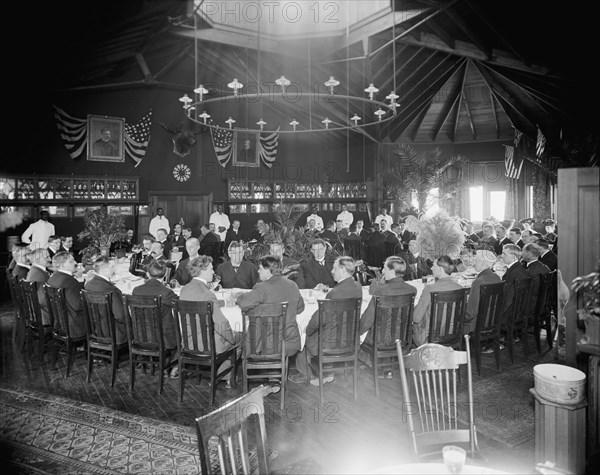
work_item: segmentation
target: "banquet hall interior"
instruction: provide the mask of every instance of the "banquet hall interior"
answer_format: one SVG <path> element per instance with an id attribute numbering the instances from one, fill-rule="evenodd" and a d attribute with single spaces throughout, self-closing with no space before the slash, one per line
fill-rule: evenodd
<path id="1" fill-rule="evenodd" d="M 554 474 L 596 473 L 599 464 L 600 270 L 599 158 L 600 140 L 596 20 L 589 7 L 578 3 L 552 6 L 543 1 L 409 0 L 257 1 L 225 0 L 70 0 L 10 6 L 5 18 L 16 26 L 6 59 L 11 97 L 6 131 L 11 147 L 0 168 L 0 237 L 1 449 L 13 473 L 203 473 L 200 420 L 221 410 L 241 423 L 259 405 L 265 421 L 268 469 L 262 464 L 259 436 L 242 445 L 257 473 L 451 473 L 441 447 L 459 445 L 468 451 L 461 473 Z M 13 278 L 15 262 L 35 268 L 42 252 L 51 279 L 66 263 L 47 254 L 68 250 L 82 288 L 108 265 L 125 309 L 137 285 L 146 285 L 158 261 L 178 305 L 163 306 L 178 341 L 168 363 L 151 365 L 134 358 L 134 313 L 124 312 L 123 342 L 112 358 L 93 355 L 92 310 L 79 313 L 85 333 L 60 347 L 49 290 L 42 283 L 27 287 L 31 277 Z M 295 329 L 300 349 L 275 365 L 284 373 L 246 381 L 248 341 L 238 342 L 227 377 L 198 376 L 180 364 L 190 327 L 182 324 L 187 283 L 215 274 L 211 297 L 215 337 L 217 312 L 239 334 L 248 331 L 245 294 L 257 296 L 265 275 L 281 274 L 300 298 Z M 430 459 L 416 449 L 434 402 L 416 415 L 413 383 L 426 399 L 438 386 L 418 386 L 416 371 L 400 366 L 399 352 L 404 365 L 414 364 L 418 354 L 431 372 L 444 354 L 463 362 L 447 374 L 458 375 L 446 413 L 462 436 L 441 441 Z M 378 326 L 383 298 L 372 289 L 387 285 L 389 271 L 416 291 L 402 327 L 401 350 L 387 337 L 387 365 L 375 368 L 362 316 L 376 308 Z M 319 370 L 322 330 L 316 329 L 345 272 L 362 293 L 352 318 L 346 310 L 334 314 L 355 345 L 343 368 Z M 447 313 L 421 312 L 441 277 L 465 298 Z M 225 284 L 224 267 L 232 268 L 237 245 L 257 274 L 246 288 Z M 323 243 L 329 283 L 309 284 L 309 269 Z M 501 291 L 497 312 L 478 278 L 485 271 Z M 433 322 L 435 316 L 461 333 L 452 341 L 437 337 Z M 525 291 L 505 277 L 515 265 L 532 278 Z M 199 239 L 199 255 L 210 256 L 212 265 L 199 270 L 189 237 Z M 207 446 L 209 465 L 219 466 L 220 447 L 212 440 Z M 489 334 L 479 330 L 484 311 L 498 316 Z M 155 240 L 164 251 L 163 258 L 142 263 Z M 242 402 L 239 412 L 231 404 L 248 393 L 263 402 Z M 52 224 L 41 245 L 34 242 L 37 229 Z M 532 260 L 549 276 L 527 273 Z M 284 257 L 267 260 L 279 243 Z M 74 304 L 87 309 L 87 294 Z M 467 303 L 477 291 L 479 306 Z M 50 235 L 63 245 L 46 244 Z M 30 323 L 37 311 L 41 324 Z"/>

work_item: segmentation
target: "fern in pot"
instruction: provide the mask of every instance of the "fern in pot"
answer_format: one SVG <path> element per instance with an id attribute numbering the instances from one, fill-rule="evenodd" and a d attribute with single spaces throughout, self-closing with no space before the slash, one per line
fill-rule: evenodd
<path id="1" fill-rule="evenodd" d="M 103 207 L 99 209 L 89 209 L 85 212 L 84 219 L 84 229 L 78 235 L 79 242 L 87 242 L 87 246 L 83 248 L 80 252 L 82 256 L 82 262 L 86 265 L 91 265 L 98 256 L 109 256 L 111 243 L 121 240 L 125 238 L 124 220 L 122 215 L 108 213 L 107 208 Z"/>

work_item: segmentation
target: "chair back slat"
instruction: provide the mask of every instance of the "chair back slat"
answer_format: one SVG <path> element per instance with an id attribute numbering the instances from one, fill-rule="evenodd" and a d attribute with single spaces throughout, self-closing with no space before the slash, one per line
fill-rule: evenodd
<path id="1" fill-rule="evenodd" d="M 428 343 L 437 343 L 449 346 L 459 346 L 461 342 L 466 308 L 468 289 L 456 289 L 458 290 L 431 292 L 431 305 Z"/>
<path id="2" fill-rule="evenodd" d="M 177 340 L 179 348 L 182 353 L 191 353 L 198 356 L 215 357 L 215 342 L 214 325 L 212 317 L 213 310 L 213 306 L 212 302 L 201 302 L 177 300 L 175 303 L 175 314 L 177 318 L 177 323 L 176 327 L 178 334 Z"/>
<path id="3" fill-rule="evenodd" d="M 351 354 L 359 345 L 359 322 L 361 303 L 362 298 L 347 298 L 349 299 L 327 300 L 318 300 L 319 310 L 319 356 L 326 355 L 332 355 Z"/>
<path id="4" fill-rule="evenodd" d="M 479 304 L 476 322 L 475 332 L 481 336 L 490 337 L 500 333 L 500 329 L 503 305 L 504 291 L 505 283 L 503 282 L 488 284 L 482 284 L 480 288 L 480 295 Z"/>
<path id="5" fill-rule="evenodd" d="M 38 283 L 21 279 L 20 283 L 24 314 L 26 325 L 37 330 L 43 329 L 42 314 L 38 294 Z"/>
<path id="6" fill-rule="evenodd" d="M 398 338 L 406 346 L 410 344 L 412 337 L 412 323 L 414 307 L 414 294 L 409 295 L 381 296 L 375 296 L 374 337 L 374 343 L 379 351 L 390 351 L 395 350 L 395 343 Z"/>
<path id="7" fill-rule="evenodd" d="M 287 310 L 287 302 L 277 303 L 261 304 L 251 309 L 242 312 L 243 317 L 244 341 L 245 358 L 250 358 L 267 357 L 270 359 L 281 357 L 285 352 L 285 326 Z"/>
<path id="8" fill-rule="evenodd" d="M 353 257 L 356 261 L 362 259 L 361 250 L 361 240 L 346 239 L 346 237 L 343 241 L 343 245 L 344 249 L 346 255 Z"/>
<path id="9" fill-rule="evenodd" d="M 50 317 L 51 317 L 53 334 L 58 337 L 67 338 L 71 338 L 71 336 L 67 306 L 63 288 L 54 288 L 44 283 L 44 289 Z"/>
<path id="10" fill-rule="evenodd" d="M 507 325 L 514 330 L 521 329 L 526 329 L 528 325 L 527 310 L 530 298 L 532 277 L 527 278 L 514 281 L 515 288 L 514 293 L 512 310 L 509 314 Z"/>
<path id="11" fill-rule="evenodd" d="M 104 292 L 98 292 L 83 290 L 81 292 L 83 309 L 86 323 L 86 328 L 90 341 L 96 342 L 106 345 L 116 345 L 116 336 L 115 321 L 112 306 L 112 294 L 110 291 Z"/>
<path id="12" fill-rule="evenodd" d="M 161 313 L 161 296 L 145 296 L 123 295 L 124 308 L 126 313 L 126 323 L 128 334 L 128 338 L 133 348 L 155 350 L 163 348 L 163 333 Z"/>
<path id="13" fill-rule="evenodd" d="M 12 302 L 15 312 L 21 311 L 21 303 L 22 305 L 19 284 L 20 278 L 13 276 L 11 272 L 7 268 L 7 279 L 9 287 Z"/>

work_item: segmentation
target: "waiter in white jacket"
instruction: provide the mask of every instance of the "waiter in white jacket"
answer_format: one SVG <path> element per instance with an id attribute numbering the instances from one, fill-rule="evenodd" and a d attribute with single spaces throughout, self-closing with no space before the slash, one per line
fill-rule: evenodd
<path id="1" fill-rule="evenodd" d="M 219 235 L 221 242 L 224 242 L 226 237 L 226 233 L 230 226 L 230 222 L 229 218 L 223 211 L 223 205 L 217 205 L 217 210 L 211 214 L 209 220 L 209 224 L 214 223 L 216 229 L 215 234 Z"/>
<path id="2" fill-rule="evenodd" d="M 48 244 L 48 237 L 55 234 L 55 227 L 52 223 L 48 222 L 50 216 L 48 211 L 42 209 L 39 220 L 34 223 L 30 224 L 21 237 L 21 242 L 28 243 L 31 250 L 47 248 Z"/>

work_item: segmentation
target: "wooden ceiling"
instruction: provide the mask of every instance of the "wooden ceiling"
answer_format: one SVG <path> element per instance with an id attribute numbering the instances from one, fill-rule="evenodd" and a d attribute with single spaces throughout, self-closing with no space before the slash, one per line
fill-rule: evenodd
<path id="1" fill-rule="evenodd" d="M 588 16 L 582 11 L 551 10 L 546 2 L 458 0 L 365 1 L 351 0 L 339 2 L 341 23 L 337 30 L 304 37 L 296 34 L 272 35 L 256 26 L 255 30 L 217 23 L 206 11 L 208 5 L 176 0 L 90 0 L 73 2 L 49 2 L 36 11 L 35 33 L 43 38 L 36 53 L 28 56 L 27 66 L 36 65 L 47 64 L 42 87 L 48 95 L 150 87 L 191 94 L 196 82 L 214 85 L 213 94 L 222 93 L 233 77 L 248 84 L 271 82 L 283 74 L 296 83 L 301 91 L 309 91 L 316 82 L 320 85 L 332 75 L 341 81 L 337 93 L 365 97 L 364 89 L 372 82 L 379 88 L 378 101 L 394 90 L 400 97 L 396 117 L 389 122 L 356 130 L 370 140 L 418 143 L 464 143 L 513 139 L 515 127 L 534 140 L 539 125 L 551 144 L 564 128 L 589 127 L 597 115 L 589 103 L 597 98 L 589 68 L 592 46 Z M 334 121 L 349 123 L 348 106 L 343 100 L 321 105 L 299 100 L 292 112 L 301 125 L 326 113 Z M 289 129 L 290 113 L 269 105 L 214 111 L 216 121 L 234 113 L 249 117 L 266 115 L 267 121 Z M 354 111 L 365 116 L 373 113 L 373 107 Z M 304 9 L 316 2 L 300 2 Z"/>

